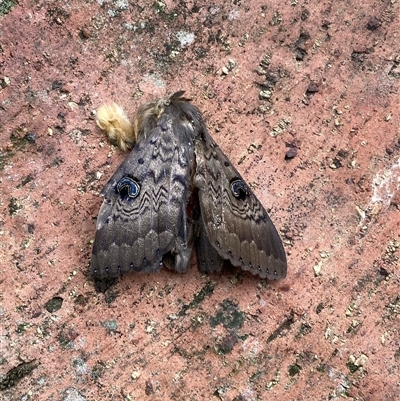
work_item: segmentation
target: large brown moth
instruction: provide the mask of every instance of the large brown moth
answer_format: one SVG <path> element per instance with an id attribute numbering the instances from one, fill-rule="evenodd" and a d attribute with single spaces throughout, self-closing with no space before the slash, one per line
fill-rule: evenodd
<path id="1" fill-rule="evenodd" d="M 115 276 L 132 271 L 145 272 L 157 272 L 163 265 L 182 273 L 188 270 L 193 246 L 196 245 L 199 271 L 206 273 L 220 272 L 225 260 L 262 278 L 279 279 L 286 277 L 287 266 L 286 257 L 280 237 L 266 211 L 235 168 L 209 134 L 200 111 L 186 99 L 181 91 L 162 99 L 141 106 L 132 124 L 118 105 L 103 106 L 98 110 L 97 124 L 124 149 L 139 141 L 102 190 L 104 201 L 99 212 L 91 262 L 91 273 L 98 278 Z"/>

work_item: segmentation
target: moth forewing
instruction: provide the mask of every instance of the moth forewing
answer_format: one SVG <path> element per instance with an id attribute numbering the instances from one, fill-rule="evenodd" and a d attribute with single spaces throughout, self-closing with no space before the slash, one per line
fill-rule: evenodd
<path id="1" fill-rule="evenodd" d="M 208 132 L 204 132 L 197 140 L 195 146 L 195 151 L 197 166 L 194 183 L 199 190 L 199 200 L 203 225 L 210 243 L 217 251 L 222 258 L 229 259 L 232 264 L 259 276 L 263 278 L 274 279 L 280 279 L 286 276 L 287 268 L 286 255 L 279 235 L 265 209 L 226 156 L 212 138 Z"/>

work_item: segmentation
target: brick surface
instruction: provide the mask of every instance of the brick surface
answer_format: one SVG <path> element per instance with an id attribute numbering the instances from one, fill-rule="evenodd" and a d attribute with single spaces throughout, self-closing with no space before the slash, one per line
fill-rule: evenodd
<path id="1" fill-rule="evenodd" d="M 187 1 L 23 1 L 0 3 L 0 398 L 12 400 L 287 400 L 392 400 L 400 398 L 399 194 L 400 160 L 399 124 L 400 32 L 399 2 L 253 1 Z M 205 114 L 211 134 L 266 206 L 283 238 L 288 255 L 288 278 L 275 284 L 237 271 L 204 277 L 196 270 L 196 259 L 187 275 L 177 275 L 165 269 L 156 274 L 127 275 L 98 292 L 88 273 L 95 221 L 102 200 L 98 193 L 126 155 L 109 144 L 95 124 L 93 111 L 105 101 L 115 100 L 132 116 L 140 103 L 182 89 Z"/>

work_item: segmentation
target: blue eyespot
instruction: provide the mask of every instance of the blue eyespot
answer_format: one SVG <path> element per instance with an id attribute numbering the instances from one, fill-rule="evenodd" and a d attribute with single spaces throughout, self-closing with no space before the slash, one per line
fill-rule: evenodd
<path id="1" fill-rule="evenodd" d="M 239 179 L 235 179 L 230 183 L 232 193 L 235 197 L 241 199 L 241 200 L 245 200 L 248 194 L 248 188 L 246 184 L 241 180 Z"/>
<path id="2" fill-rule="evenodd" d="M 140 191 L 140 186 L 138 182 L 132 178 L 128 176 L 124 176 L 117 184 L 116 188 L 118 192 L 121 196 L 125 198 L 126 197 L 133 199 L 137 197 L 139 195 Z"/>

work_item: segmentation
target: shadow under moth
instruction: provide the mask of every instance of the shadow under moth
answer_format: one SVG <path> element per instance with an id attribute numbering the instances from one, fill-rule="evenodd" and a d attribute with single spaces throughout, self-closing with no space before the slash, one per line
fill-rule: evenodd
<path id="1" fill-rule="evenodd" d="M 286 256 L 281 239 L 266 211 L 235 168 L 209 134 L 201 112 L 184 97 L 182 91 L 159 100 L 148 103 L 140 107 L 132 124 L 121 108 L 114 103 L 100 107 L 97 114 L 97 124 L 123 149 L 135 146 L 102 190 L 104 201 L 99 212 L 92 253 L 91 272 L 97 279 L 133 271 L 142 272 L 156 272 L 164 265 L 180 273 L 188 271 L 193 247 L 197 248 L 198 269 L 204 273 L 221 272 L 225 261 L 263 278 L 281 279 L 286 276 L 287 267 Z"/>

